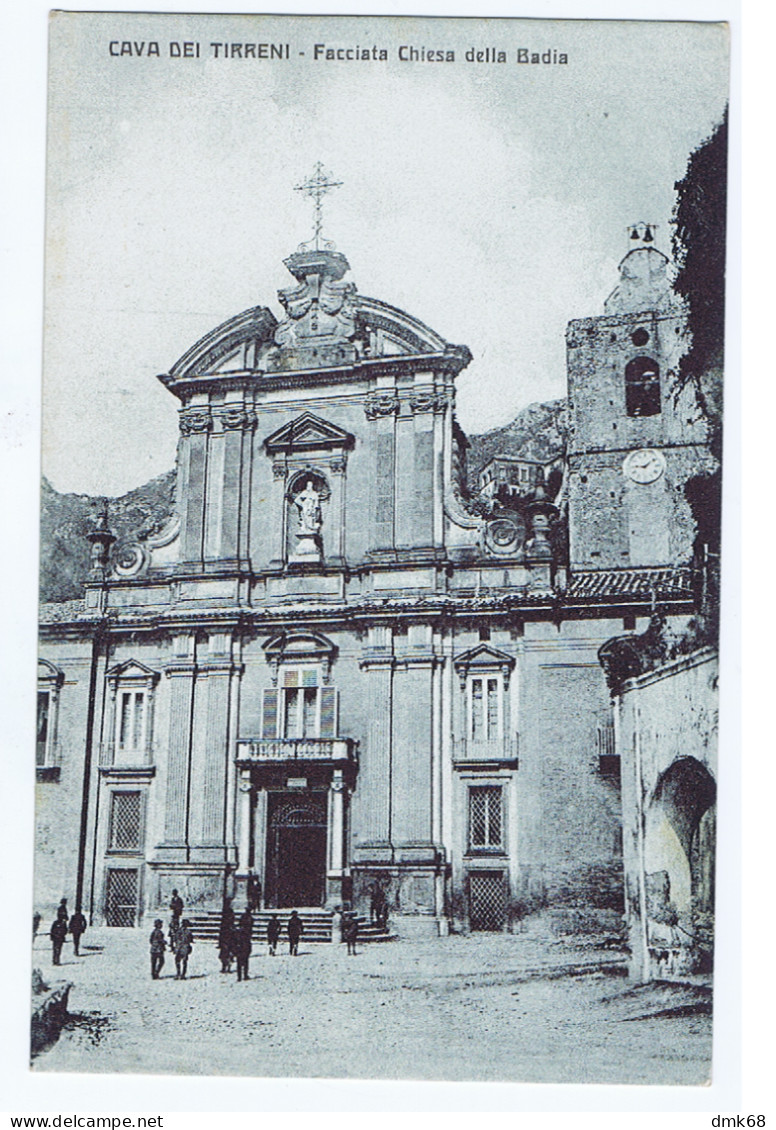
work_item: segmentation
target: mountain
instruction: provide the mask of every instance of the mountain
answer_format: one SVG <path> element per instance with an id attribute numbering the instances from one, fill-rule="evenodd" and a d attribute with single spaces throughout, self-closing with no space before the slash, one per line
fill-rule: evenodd
<path id="1" fill-rule="evenodd" d="M 566 445 L 566 416 L 567 402 L 565 398 L 546 402 L 534 403 L 521 410 L 512 422 L 500 428 L 493 429 L 480 435 L 469 436 L 470 446 L 467 457 L 469 489 L 473 494 L 477 493 L 479 472 L 496 455 L 506 455 L 546 462 L 564 453 Z"/>
<path id="2" fill-rule="evenodd" d="M 57 492 L 44 476 L 41 486 L 40 599 L 45 602 L 59 602 L 83 596 L 83 585 L 90 568 L 90 545 L 86 536 L 93 527 L 99 512 L 100 499 L 89 495 Z M 171 470 L 120 497 L 109 499 L 109 524 L 119 542 L 160 528 L 172 512 L 175 472 Z"/>
<path id="3" fill-rule="evenodd" d="M 40 598 L 45 602 L 60 602 L 81 597 L 90 566 L 90 544 L 86 538 L 99 513 L 100 498 L 87 495 L 57 492 L 44 476 L 41 488 Z M 545 461 L 563 453 L 565 446 L 564 427 L 566 400 L 530 404 L 509 424 L 469 438 L 470 446 L 467 463 L 470 490 L 476 495 L 479 470 L 495 455 L 510 455 Z M 109 499 L 109 524 L 119 543 L 149 533 L 163 525 L 173 510 L 175 471 L 171 470 L 120 497 Z"/>

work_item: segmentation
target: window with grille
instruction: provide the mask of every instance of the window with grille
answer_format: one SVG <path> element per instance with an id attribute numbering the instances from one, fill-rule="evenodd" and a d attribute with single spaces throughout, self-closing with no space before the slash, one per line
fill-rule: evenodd
<path id="1" fill-rule="evenodd" d="M 112 927 L 132 927 L 136 924 L 138 893 L 138 871 L 134 869 L 109 869 L 107 875 L 106 904 L 106 925 Z"/>
<path id="2" fill-rule="evenodd" d="M 501 786 L 475 786 L 469 788 L 469 848 L 475 850 L 501 847 L 503 843 L 503 803 Z"/>
<path id="3" fill-rule="evenodd" d="M 111 799 L 109 842 L 110 851 L 137 852 L 141 847 L 141 793 L 137 792 L 112 792 Z"/>
<path id="4" fill-rule="evenodd" d="M 494 741 L 500 739 L 502 732 L 502 680 L 498 674 L 471 677 L 469 683 L 468 726 L 468 737 L 473 741 Z"/>
<path id="5" fill-rule="evenodd" d="M 504 928 L 506 916 L 506 888 L 504 872 L 481 871 L 469 873 L 469 907 L 470 927 L 474 931 L 500 930 Z"/>
<path id="6" fill-rule="evenodd" d="M 46 691 L 38 691 L 37 698 L 37 732 L 36 755 L 36 765 L 40 767 L 46 766 L 48 761 L 49 735 L 50 692 Z"/>
<path id="7" fill-rule="evenodd" d="M 136 690 L 121 690 L 118 695 L 116 745 L 117 751 L 125 753 L 139 753 L 144 750 L 145 742 L 146 712 L 147 697 L 145 692 Z"/>

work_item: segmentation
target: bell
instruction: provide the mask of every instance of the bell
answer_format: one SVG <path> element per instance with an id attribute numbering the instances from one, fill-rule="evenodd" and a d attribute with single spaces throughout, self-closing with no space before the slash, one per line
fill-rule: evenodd
<path id="1" fill-rule="evenodd" d="M 643 238 L 643 242 L 647 243 L 648 242 L 652 242 L 654 237 L 653 236 L 650 226 L 646 224 L 646 229 Z"/>
<path id="2" fill-rule="evenodd" d="M 639 240 L 638 230 L 638 226 L 634 226 L 629 230 L 631 231 L 630 238 L 632 240 Z"/>

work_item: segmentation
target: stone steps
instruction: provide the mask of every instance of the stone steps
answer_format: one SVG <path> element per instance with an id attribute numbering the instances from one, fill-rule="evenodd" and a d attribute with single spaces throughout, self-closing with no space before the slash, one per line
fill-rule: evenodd
<path id="1" fill-rule="evenodd" d="M 298 914 L 303 926 L 302 943 L 332 943 L 333 912 L 320 908 L 298 908 Z M 195 940 L 218 942 L 221 914 L 218 910 L 201 913 L 190 913 L 183 915 L 190 921 Z M 291 914 L 290 910 L 263 910 L 255 913 L 252 936 L 254 941 L 266 943 L 267 925 L 272 915 L 276 914 L 281 924 L 280 943 L 287 944 L 287 924 Z M 359 927 L 358 942 L 386 941 L 393 938 L 389 931 L 371 923 L 363 916 L 357 916 Z"/>

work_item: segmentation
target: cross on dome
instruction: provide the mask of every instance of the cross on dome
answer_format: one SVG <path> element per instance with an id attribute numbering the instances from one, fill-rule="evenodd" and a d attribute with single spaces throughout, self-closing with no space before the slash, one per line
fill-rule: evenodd
<path id="1" fill-rule="evenodd" d="M 324 249 L 334 250 L 334 245 L 331 241 L 321 240 L 322 222 L 322 197 L 337 187 L 341 186 L 343 182 L 334 181 L 324 168 L 319 160 L 315 166 L 313 174 L 293 189 L 314 200 L 314 239 L 299 246 L 301 250 L 311 249 L 320 250 L 322 244 Z"/>

